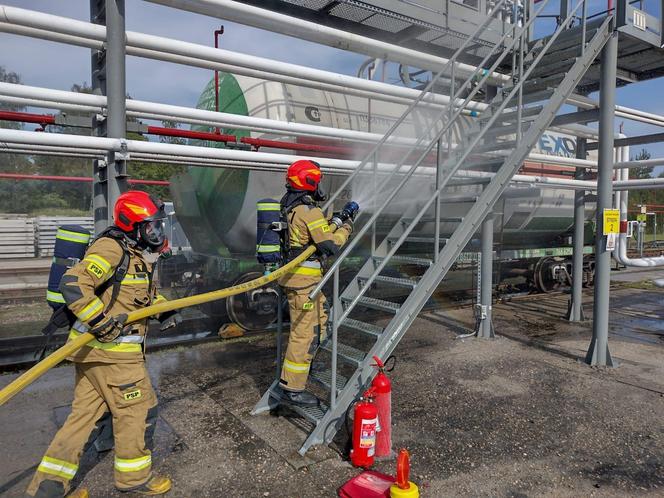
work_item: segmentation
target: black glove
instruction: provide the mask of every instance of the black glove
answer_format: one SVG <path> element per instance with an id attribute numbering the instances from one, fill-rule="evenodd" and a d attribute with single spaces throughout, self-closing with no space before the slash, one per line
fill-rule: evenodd
<path id="1" fill-rule="evenodd" d="M 96 338 L 100 342 L 107 343 L 113 341 L 122 334 L 127 318 L 127 314 L 122 314 L 108 319 L 99 325 L 91 329 L 90 331 Z"/>
<path id="2" fill-rule="evenodd" d="M 166 312 L 161 315 L 159 320 L 161 325 L 160 326 L 160 330 L 163 331 L 177 326 L 182 323 L 183 319 L 180 313 L 176 311 Z"/>

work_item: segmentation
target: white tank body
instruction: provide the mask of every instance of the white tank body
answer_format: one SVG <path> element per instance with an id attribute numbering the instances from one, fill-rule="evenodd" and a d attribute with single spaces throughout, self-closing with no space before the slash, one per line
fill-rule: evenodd
<path id="1" fill-rule="evenodd" d="M 265 198 L 279 199 L 284 194 L 284 175 L 271 172 L 191 167 L 189 173 L 173 182 L 172 188 L 177 214 L 195 251 L 213 254 L 250 254 L 254 253 L 256 224 L 255 206 L 257 200 Z M 219 98 L 221 111 L 284 121 L 383 134 L 405 110 L 405 106 L 336 93 L 221 73 Z M 531 247 L 559 243 L 560 235 L 568 232 L 572 224 L 574 191 L 564 189 L 543 189 L 528 187 L 510 187 L 496 205 L 495 211 L 501 214 L 502 222 L 496 223 L 496 239 L 508 246 Z M 569 156 L 574 156 L 575 138 L 547 132 L 542 138 L 537 152 Z M 404 212 L 404 204 L 410 199 L 422 199 L 432 182 L 433 178 L 411 183 L 387 212 L 397 217 Z M 408 120 L 398 128 L 398 136 L 415 138 L 421 135 L 427 116 L 415 120 Z M 327 145 L 331 143 L 328 139 L 251 133 L 251 137 Z M 214 84 L 212 80 L 202 94 L 198 104 L 199 108 L 214 110 Z M 364 197 L 371 185 L 354 185 L 340 197 L 342 201 Z M 453 144 L 469 129 L 473 118 L 465 117 L 453 132 Z M 344 177 L 327 175 L 322 184 L 327 191 L 334 191 Z M 446 205 L 446 217 L 460 216 L 463 206 Z M 468 195 L 479 186 L 457 187 L 460 194 Z M 223 129 L 222 133 L 250 136 L 247 131 Z M 456 226 L 442 224 L 441 233 L 449 233 Z M 360 160 L 365 153 L 364 148 L 350 155 Z M 268 152 L 298 153 L 291 150 L 261 149 Z M 592 216 L 593 206 L 588 205 L 586 216 Z M 360 207 L 370 212 L 371 202 Z M 301 155 L 325 155 L 307 152 Z M 212 131 L 195 126 L 195 130 Z M 209 143 L 210 146 L 223 146 L 218 143 Z"/>

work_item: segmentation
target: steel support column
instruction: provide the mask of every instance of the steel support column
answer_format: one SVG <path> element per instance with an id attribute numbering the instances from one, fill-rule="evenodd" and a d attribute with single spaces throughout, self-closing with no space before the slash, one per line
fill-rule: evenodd
<path id="1" fill-rule="evenodd" d="M 94 227 L 95 234 L 98 234 L 108 226 L 109 215 L 107 189 L 107 160 L 95 159 L 93 163 L 93 205 Z M 91 50 L 91 85 L 93 94 L 105 96 L 107 92 L 106 85 L 106 50 Z M 92 23 L 106 25 L 105 0 L 90 0 L 90 19 Z M 93 136 L 106 137 L 106 115 L 98 114 L 93 117 L 92 130 Z"/>
<path id="2" fill-rule="evenodd" d="M 125 0 L 106 0 L 107 48 L 107 70 L 112 77 L 107 80 L 107 102 L 108 108 L 107 137 L 112 138 L 126 138 L 126 46 L 125 23 Z M 107 195 L 109 206 L 113 206 L 121 193 L 127 190 L 126 154 L 116 152 L 108 155 Z M 112 219 L 109 215 L 109 223 L 112 223 Z"/>
<path id="3" fill-rule="evenodd" d="M 607 236 L 603 236 L 603 210 L 612 207 L 612 190 L 614 143 L 614 123 L 618 38 L 618 33 L 614 32 L 604 47 L 601 54 L 599 141 L 598 175 L 597 182 L 597 230 L 595 248 L 595 262 L 593 325 L 593 336 L 586 357 L 586 362 L 591 365 L 602 366 L 613 366 L 613 361 L 610 354 L 608 345 L 609 299 L 611 255 L 606 249 Z"/>
<path id="4" fill-rule="evenodd" d="M 573 245 L 572 282 L 571 296 L 568 305 L 567 319 L 572 322 L 585 321 L 582 303 L 583 273 L 585 217 L 585 191 L 577 190 L 574 197 L 574 222 Z M 577 137 L 576 158 L 586 159 L 586 138 Z M 575 179 L 584 179 L 584 171 L 578 167 L 575 173 Z"/>
<path id="5" fill-rule="evenodd" d="M 492 320 L 492 289 L 493 255 L 493 215 L 489 214 L 482 223 L 481 228 L 481 250 L 480 273 L 480 301 L 478 305 L 478 323 L 476 332 L 478 338 L 495 338 L 495 335 Z"/>

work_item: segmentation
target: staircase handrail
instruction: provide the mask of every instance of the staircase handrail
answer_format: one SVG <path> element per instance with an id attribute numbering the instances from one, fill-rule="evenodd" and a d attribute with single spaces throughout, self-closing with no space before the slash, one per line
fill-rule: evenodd
<path id="1" fill-rule="evenodd" d="M 450 104 L 444 108 L 440 115 L 444 114 L 453 100 L 465 90 L 468 84 L 474 80 L 477 74 L 481 72 L 483 75 L 475 87 L 465 99 L 463 103 L 446 124 L 424 150 L 420 156 L 410 167 L 400 182 L 387 197 L 379 208 L 375 210 L 371 217 L 347 245 L 332 265 L 323 276 L 321 280 L 309 295 L 312 300 L 322 289 L 324 285 L 328 282 L 335 270 L 339 267 L 377 218 L 419 166 L 421 162 L 429 153 L 435 144 L 450 127 L 461 113 L 466 104 L 473 98 L 492 73 L 499 65 L 516 43 L 527 31 L 535 20 L 537 16 L 533 16 L 527 23 L 520 27 L 515 24 L 511 31 L 516 32 L 519 28 L 519 36 L 515 35 L 503 52 L 488 70 L 478 66 L 478 70 L 467 78 L 450 100 Z M 486 56 L 485 61 L 492 55 L 494 50 L 508 37 L 510 31 L 507 31 L 495 45 L 490 53 Z M 405 161 L 405 159 L 398 163 L 394 172 L 387 178 L 388 182 L 395 173 L 399 172 Z M 542 0 L 538 13 L 544 10 L 550 0 Z"/>
<path id="2" fill-rule="evenodd" d="M 413 219 L 404 230 L 404 232 L 391 248 L 372 274 L 365 281 L 362 287 L 351 303 L 347 306 L 340 318 L 340 322 L 347 318 L 350 312 L 374 281 L 377 276 L 410 233 L 421 218 L 431 206 L 434 201 L 440 196 L 448 181 L 454 174 L 460 165 L 470 153 L 480 140 L 482 133 L 473 140 L 472 145 L 466 148 L 462 156 L 457 162 L 457 168 L 449 172 L 446 179 L 442 181 L 440 186 L 420 209 Z M 488 130 L 500 113 L 525 81 L 558 36 L 565 30 L 566 22 L 563 22 L 557 29 L 549 42 L 545 46 L 542 51 L 529 67 L 519 84 L 515 86 L 507 97 L 496 111 L 483 130 Z M 569 15 L 566 21 L 570 20 L 578 8 L 588 0 L 579 0 L 579 2 Z M 585 41 L 585 35 L 581 38 Z M 436 246 L 435 251 L 439 252 Z"/>
<path id="3" fill-rule="evenodd" d="M 333 193 L 330 196 L 322 208 L 324 212 L 329 208 L 340 194 L 359 173 L 372 159 L 382 146 L 385 144 L 406 118 L 428 94 L 433 94 L 432 90 L 435 84 L 444 73 L 447 73 L 448 68 L 454 64 L 459 56 L 465 49 L 491 22 L 495 13 L 499 12 L 507 0 L 500 0 L 491 13 L 472 35 L 467 38 L 443 67 L 431 80 L 418 96 L 408 107 L 386 132 L 384 135 L 365 156 L 358 166 L 344 181 L 340 187 Z M 456 103 L 454 98 L 450 96 L 450 100 L 445 108 Z M 473 75 L 482 67 L 478 66 Z M 419 143 L 419 142 L 413 148 L 417 147 Z"/>

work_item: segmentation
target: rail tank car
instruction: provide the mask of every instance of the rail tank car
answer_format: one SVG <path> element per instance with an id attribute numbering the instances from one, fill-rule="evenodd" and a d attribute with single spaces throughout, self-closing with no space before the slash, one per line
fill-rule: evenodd
<path id="1" fill-rule="evenodd" d="M 254 255 L 256 218 L 254 205 L 258 199 L 269 197 L 280 198 L 284 188 L 284 176 L 278 173 L 239 169 L 191 167 L 188 172 L 173 179 L 171 186 L 177 216 L 199 261 L 205 261 L 206 287 L 213 287 L 220 282 L 232 283 L 232 276 L 247 279 L 243 274 L 256 268 Z M 224 73 L 219 73 L 219 111 L 229 113 L 350 130 L 383 134 L 405 110 L 405 106 L 348 95 Z M 519 260 L 504 267 L 508 270 L 514 268 L 538 283 L 549 273 L 549 265 L 543 268 L 540 260 L 545 257 L 566 255 L 560 246 L 568 246 L 573 222 L 572 218 L 574 191 L 562 189 L 543 189 L 526 186 L 512 186 L 495 206 L 501 214 L 494 225 L 502 259 Z M 537 152 L 574 157 L 575 139 L 551 132 L 543 135 Z M 276 139 L 309 144 L 330 145 L 330 140 L 309 137 L 260 134 L 238 129 L 221 129 L 221 133 L 245 137 Z M 197 108 L 215 110 L 215 85 L 212 79 L 199 97 Z M 399 127 L 399 136 L 417 137 L 424 124 L 412 119 Z M 469 116 L 453 129 L 453 144 L 469 129 L 473 118 Z M 343 181 L 343 177 L 326 175 L 323 186 L 331 192 Z M 252 314 L 240 303 L 231 301 L 226 306 L 232 319 L 233 308 L 237 307 L 245 318 Z M 363 149 L 345 154 L 344 159 L 362 159 Z M 542 174 L 565 174 L 565 168 L 549 167 Z M 342 199 L 356 198 L 358 194 L 351 185 Z M 592 218 L 594 206 L 587 204 L 586 220 Z M 454 226 L 441 224 L 441 234 L 451 231 Z M 475 186 L 463 186 L 459 192 L 470 194 Z M 208 146 L 225 147 L 223 143 L 209 141 Z M 270 152 L 296 153 L 291 150 L 270 149 Z M 215 131 L 204 127 L 192 127 L 198 131 Z M 395 222 L 401 208 L 395 205 Z M 535 271 L 542 273 L 539 279 L 530 274 Z M 540 290 L 548 290 L 545 285 L 539 285 Z M 321 153 L 306 153 L 310 155 L 326 155 Z M 445 215 L 455 216 L 452 211 Z"/>

